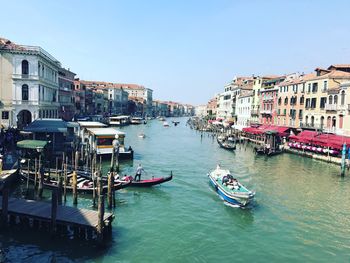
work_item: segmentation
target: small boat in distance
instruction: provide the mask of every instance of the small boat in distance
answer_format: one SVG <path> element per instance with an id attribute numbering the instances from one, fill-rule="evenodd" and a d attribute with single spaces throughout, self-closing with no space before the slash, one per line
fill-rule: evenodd
<path id="1" fill-rule="evenodd" d="M 145 138 L 147 136 L 143 133 L 141 133 L 137 136 L 140 138 Z"/>
<path id="2" fill-rule="evenodd" d="M 144 123 L 143 122 L 143 118 L 139 117 L 132 117 L 130 121 L 130 124 L 137 125 Z"/>
<path id="3" fill-rule="evenodd" d="M 163 123 L 164 128 L 165 127 L 169 127 L 169 123 L 165 121 Z"/>
<path id="4" fill-rule="evenodd" d="M 217 168 L 208 174 L 209 180 L 210 178 L 210 183 L 213 187 L 220 197 L 222 199 L 229 204 L 235 206 L 243 207 L 249 204 L 253 199 L 256 193 L 249 190 L 244 186 L 235 178 L 231 174 L 229 170 L 221 169 L 220 165 L 217 165 Z"/>
<path id="5" fill-rule="evenodd" d="M 160 117 L 159 120 L 160 121 L 165 121 L 165 118 L 164 117 Z"/>
<path id="6" fill-rule="evenodd" d="M 111 126 L 124 126 L 130 124 L 130 116 L 124 115 L 120 116 L 112 116 L 108 118 L 108 124 Z"/>

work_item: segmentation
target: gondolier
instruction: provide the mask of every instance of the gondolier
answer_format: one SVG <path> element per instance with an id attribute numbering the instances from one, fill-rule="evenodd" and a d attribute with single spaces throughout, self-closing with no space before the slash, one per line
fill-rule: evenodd
<path id="1" fill-rule="evenodd" d="M 141 180 L 141 176 L 142 172 L 146 172 L 145 171 L 140 163 L 137 168 L 135 177 L 134 178 L 135 181 L 139 181 Z"/>

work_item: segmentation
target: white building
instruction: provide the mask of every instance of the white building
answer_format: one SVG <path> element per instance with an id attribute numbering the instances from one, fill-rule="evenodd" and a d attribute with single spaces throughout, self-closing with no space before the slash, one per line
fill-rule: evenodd
<path id="1" fill-rule="evenodd" d="M 207 105 L 199 105 L 195 107 L 195 116 L 200 117 L 206 117 L 207 115 Z"/>
<path id="2" fill-rule="evenodd" d="M 240 95 L 237 99 L 236 108 L 237 122 L 235 126 L 238 130 L 244 127 L 248 127 L 250 125 L 253 96 L 253 92 L 250 92 L 244 95 Z"/>
<path id="3" fill-rule="evenodd" d="M 57 118 L 59 106 L 58 95 L 58 71 L 61 66 L 60 62 L 40 47 L 17 45 L 8 40 L 0 38 L 0 94 L 2 118 L 1 122 L 5 127 L 14 126 L 21 128 L 27 125 L 34 120 L 40 118 Z"/>

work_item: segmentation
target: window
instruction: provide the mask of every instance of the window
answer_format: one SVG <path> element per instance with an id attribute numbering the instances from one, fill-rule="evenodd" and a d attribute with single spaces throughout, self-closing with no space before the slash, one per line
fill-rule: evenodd
<path id="1" fill-rule="evenodd" d="M 333 98 L 330 94 L 329 99 L 329 104 L 332 104 L 333 102 Z"/>
<path id="2" fill-rule="evenodd" d="M 303 117 L 303 110 L 300 109 L 299 112 L 299 119 L 302 119 Z"/>
<path id="3" fill-rule="evenodd" d="M 300 104 L 303 105 L 304 103 L 304 96 L 300 97 Z"/>
<path id="4" fill-rule="evenodd" d="M 306 92 L 305 91 L 305 83 L 303 83 L 302 89 L 302 93 Z"/>
<path id="5" fill-rule="evenodd" d="M 22 84 L 22 100 L 27 101 L 28 101 L 29 97 L 29 90 L 28 85 L 24 84 L 23 86 Z"/>
<path id="6" fill-rule="evenodd" d="M 315 93 L 317 92 L 318 88 L 318 83 L 313 83 L 312 88 L 312 92 Z"/>
<path id="7" fill-rule="evenodd" d="M 283 115 L 286 115 L 287 110 L 285 108 L 283 111 Z"/>
<path id="8" fill-rule="evenodd" d="M 312 98 L 311 101 L 311 107 L 312 109 L 316 108 L 317 98 Z"/>
<path id="9" fill-rule="evenodd" d="M 325 106 L 327 98 L 326 97 L 322 97 L 320 101 L 320 108 L 323 109 L 325 108 Z"/>
<path id="10" fill-rule="evenodd" d="M 281 105 L 282 98 L 280 96 L 278 100 L 278 105 Z"/>
<path id="11" fill-rule="evenodd" d="M 345 93 L 344 89 L 341 93 L 341 105 L 344 105 L 345 103 Z"/>
<path id="12" fill-rule="evenodd" d="M 334 104 L 337 104 L 338 102 L 338 95 L 335 95 L 334 98 Z"/>
<path id="13" fill-rule="evenodd" d="M 288 103 L 288 97 L 286 97 L 284 101 L 284 104 L 287 105 Z"/>
<path id="14" fill-rule="evenodd" d="M 306 106 L 304 107 L 309 108 L 310 108 L 310 98 L 307 98 L 306 101 Z"/>
<path id="15" fill-rule="evenodd" d="M 326 91 L 327 89 L 327 81 L 324 81 L 323 86 L 323 91 Z"/>
<path id="16" fill-rule="evenodd" d="M 29 73 L 29 64 L 27 60 L 23 60 L 22 63 L 22 74 L 24 75 L 28 75 Z"/>
<path id="17" fill-rule="evenodd" d="M 5 120 L 9 119 L 9 111 L 2 111 L 2 119 Z"/>
<path id="18" fill-rule="evenodd" d="M 310 93 L 311 91 L 311 84 L 309 82 L 308 87 L 308 91 L 306 92 Z"/>

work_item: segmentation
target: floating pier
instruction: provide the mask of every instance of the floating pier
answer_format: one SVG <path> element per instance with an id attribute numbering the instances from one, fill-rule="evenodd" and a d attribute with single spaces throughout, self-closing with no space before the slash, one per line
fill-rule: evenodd
<path id="1" fill-rule="evenodd" d="M 112 228 L 112 222 L 114 218 L 114 214 L 104 211 L 104 198 L 101 194 L 98 211 L 66 206 L 58 205 L 57 193 L 53 190 L 51 203 L 47 202 L 38 201 L 14 198 L 8 196 L 8 189 L 4 189 L 3 194 L 0 198 L 1 222 L 1 226 L 4 227 L 14 225 L 22 225 L 34 229 L 38 229 L 43 228 L 48 230 L 53 235 L 64 236 L 69 237 L 73 235 L 76 238 L 87 240 L 96 240 L 100 243 L 107 238 L 111 236 Z"/>

